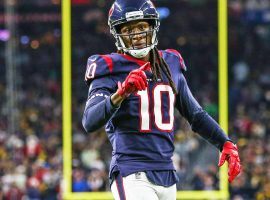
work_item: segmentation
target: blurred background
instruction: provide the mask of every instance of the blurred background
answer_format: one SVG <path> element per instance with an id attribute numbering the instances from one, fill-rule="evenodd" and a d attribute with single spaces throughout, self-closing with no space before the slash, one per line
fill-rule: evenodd
<path id="1" fill-rule="evenodd" d="M 61 199 L 62 173 L 62 129 L 61 52 L 61 0 L 0 0 L 0 199 L 14 200 L 41 199 L 51 200 Z M 270 199 L 270 49 L 270 0 L 228 0 L 229 44 L 228 43 L 229 61 L 229 135 L 238 145 L 243 168 L 241 175 L 230 186 L 231 200 L 259 199 L 258 200 Z M 72 157 L 72 187 L 74 192 L 109 191 L 108 170 L 111 154 L 111 147 L 103 128 L 91 134 L 85 134 L 81 124 L 81 119 L 87 96 L 88 89 L 84 81 L 84 76 L 87 59 L 91 54 L 105 54 L 115 51 L 114 40 L 110 34 L 107 24 L 107 13 L 113 0 L 72 0 L 72 140 L 73 144 Z M 159 34 L 159 49 L 174 48 L 181 52 L 187 66 L 186 78 L 193 93 L 205 110 L 218 121 L 218 67 L 217 0 L 154 0 L 161 17 L 161 26 Z M 189 125 L 182 117 L 177 115 L 174 163 L 181 181 L 177 186 L 178 190 L 219 190 L 219 176 L 217 167 L 218 151 L 191 131 Z"/>

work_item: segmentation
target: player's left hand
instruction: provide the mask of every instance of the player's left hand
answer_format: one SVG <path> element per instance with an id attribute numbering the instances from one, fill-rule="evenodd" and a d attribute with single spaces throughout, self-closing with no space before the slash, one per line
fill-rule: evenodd
<path id="1" fill-rule="evenodd" d="M 227 160 L 229 169 L 228 173 L 229 177 L 229 179 L 228 179 L 230 183 L 234 180 L 236 176 L 240 173 L 241 169 L 240 159 L 238 154 L 238 150 L 237 146 L 230 141 L 228 141 L 224 143 L 223 148 L 220 159 L 218 165 L 220 168 L 225 162 L 225 160 Z"/>

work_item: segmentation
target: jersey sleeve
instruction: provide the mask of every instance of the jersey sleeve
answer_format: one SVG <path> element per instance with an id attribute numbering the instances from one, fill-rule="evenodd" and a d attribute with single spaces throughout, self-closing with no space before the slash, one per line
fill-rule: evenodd
<path id="1" fill-rule="evenodd" d="M 108 77 L 99 77 L 101 78 L 97 78 L 93 79 L 89 88 L 88 97 L 85 107 L 83 116 L 82 121 L 83 126 L 87 133 L 88 132 L 92 132 L 100 128 L 106 124 L 117 111 L 118 107 L 113 106 L 111 100 L 110 96 L 114 93 L 116 89 L 116 85 L 114 81 Z"/>
<path id="2" fill-rule="evenodd" d="M 113 63 L 112 58 L 108 55 L 94 55 L 90 57 L 89 56 L 87 63 L 85 75 L 85 81 L 88 86 L 89 86 L 94 79 L 97 79 L 102 77 L 109 76 L 112 70 Z"/>
<path id="3" fill-rule="evenodd" d="M 116 91 L 117 87 L 116 82 L 111 78 L 110 73 L 106 62 L 98 57 L 93 57 L 93 56 L 88 59 L 87 69 L 85 77 L 86 82 L 89 87 L 88 97 L 85 108 L 82 121 L 83 126 L 87 132 L 92 132 L 100 128 L 106 124 L 118 109 L 118 108 L 113 106 L 109 97 Z"/>
<path id="4" fill-rule="evenodd" d="M 191 126 L 192 130 L 197 133 L 202 137 L 221 151 L 224 143 L 229 140 L 230 140 L 215 120 L 205 111 L 202 108 L 193 96 L 188 86 L 184 76 L 181 73 L 179 76 L 179 89 L 176 101 L 176 106 L 179 111 L 180 111 L 181 115 L 185 117 L 188 121 Z"/>

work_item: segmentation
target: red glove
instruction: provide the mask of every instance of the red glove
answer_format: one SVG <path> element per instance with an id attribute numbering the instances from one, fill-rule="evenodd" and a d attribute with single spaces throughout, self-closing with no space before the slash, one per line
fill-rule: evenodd
<path id="1" fill-rule="evenodd" d="M 147 82 L 147 78 L 145 73 L 144 70 L 148 70 L 149 68 L 149 63 L 146 63 L 138 69 L 131 71 L 123 83 L 118 82 L 118 88 L 117 92 L 120 96 L 124 97 L 128 97 L 131 94 L 140 90 L 144 90 L 146 89 L 148 84 Z"/>
<path id="2" fill-rule="evenodd" d="M 238 174 L 240 173 L 241 169 L 240 159 L 238 153 L 238 149 L 236 145 L 229 141 L 227 141 L 226 143 L 225 141 L 223 148 L 219 162 L 218 166 L 220 167 L 224 164 L 225 160 L 227 160 L 229 169 L 228 173 L 229 177 L 229 182 L 231 183 Z"/>

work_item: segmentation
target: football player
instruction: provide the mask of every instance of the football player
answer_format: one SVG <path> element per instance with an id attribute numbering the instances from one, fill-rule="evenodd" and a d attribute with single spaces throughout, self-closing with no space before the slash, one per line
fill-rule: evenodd
<path id="1" fill-rule="evenodd" d="M 230 183 L 239 173 L 241 167 L 237 147 L 223 131 L 217 123 L 205 112 L 192 95 L 183 73 L 186 69 L 184 61 L 179 52 L 173 49 L 157 50 L 158 39 L 157 34 L 160 24 L 158 12 L 150 0 L 115 0 L 109 12 L 108 22 L 110 30 L 116 41 L 117 52 L 105 55 L 93 55 L 88 60 L 85 79 L 89 87 L 89 91 L 82 122 L 86 132 L 92 132 L 104 125 L 113 149 L 110 170 L 111 189 L 115 199 L 140 200 L 145 199 L 150 200 L 176 200 L 176 184 L 178 180 L 171 158 L 174 150 L 174 108 L 178 109 L 182 116 L 188 120 L 193 130 L 221 151 L 219 167 L 227 160 L 229 167 L 229 179 Z"/>

